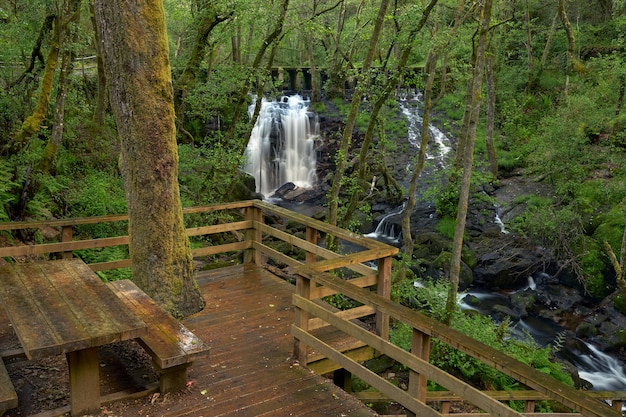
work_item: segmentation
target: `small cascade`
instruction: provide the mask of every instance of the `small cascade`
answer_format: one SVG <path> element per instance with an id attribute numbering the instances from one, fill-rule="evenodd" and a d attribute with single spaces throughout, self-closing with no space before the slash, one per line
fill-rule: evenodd
<path id="1" fill-rule="evenodd" d="M 579 372 L 580 377 L 593 385 L 593 390 L 599 390 L 614 391 L 623 390 L 626 386 L 626 374 L 624 370 L 624 364 L 613 357 L 607 355 L 599 350 L 591 344 L 585 343 L 588 352 L 577 355 L 575 359 Z"/>
<path id="2" fill-rule="evenodd" d="M 319 125 L 316 115 L 308 110 L 309 101 L 305 101 L 300 95 L 282 97 L 279 101 L 268 101 L 263 99 L 260 113 L 252 132 L 246 152 L 247 163 L 244 170 L 254 176 L 256 183 L 256 191 L 266 196 L 270 196 L 276 189 L 289 181 L 299 187 L 310 188 L 316 181 L 316 154 L 315 145 L 319 137 Z M 249 111 L 251 115 L 255 105 L 251 105 Z"/>
<path id="3" fill-rule="evenodd" d="M 396 208 L 385 215 L 381 218 L 375 230 L 370 233 L 364 235 L 367 237 L 386 241 L 390 243 L 399 243 L 401 238 L 401 229 L 398 224 L 398 222 L 393 222 L 390 220 L 397 220 L 403 213 L 407 203 L 405 201 L 402 206 Z"/>
<path id="4" fill-rule="evenodd" d="M 438 168 L 444 168 L 446 164 L 448 155 L 451 150 L 450 141 L 444 133 L 431 123 L 429 124 L 430 140 L 433 142 L 432 151 L 426 153 L 426 158 L 430 160 L 435 160 L 436 164 Z M 400 101 L 399 105 L 400 109 L 407 119 L 408 123 L 408 139 L 410 144 L 419 150 L 421 139 L 421 131 L 423 118 L 419 112 L 419 108 L 414 106 L 409 106 L 406 101 Z"/>
<path id="5" fill-rule="evenodd" d="M 506 228 L 500 216 L 501 212 L 501 208 L 497 205 L 495 205 L 495 216 L 494 223 L 500 227 L 501 233 L 506 234 L 510 233 L 509 232 Z"/>

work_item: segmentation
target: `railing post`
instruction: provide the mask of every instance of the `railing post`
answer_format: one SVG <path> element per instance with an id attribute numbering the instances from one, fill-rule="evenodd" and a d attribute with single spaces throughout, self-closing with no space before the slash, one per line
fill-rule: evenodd
<path id="1" fill-rule="evenodd" d="M 306 299 L 310 299 L 311 280 L 298 274 L 296 277 L 296 288 L 295 293 Z M 296 338 L 294 341 L 294 359 L 304 365 L 307 365 L 307 361 L 308 349 L 306 344 Z M 294 317 L 295 315 L 295 326 L 308 333 L 309 323 L 309 313 L 295 306 Z"/>
<path id="2" fill-rule="evenodd" d="M 62 226 L 61 230 L 62 242 L 68 242 L 72 241 L 73 237 L 73 229 L 71 225 L 65 225 L 67 226 Z M 65 259 L 73 258 L 73 252 L 71 251 L 64 251 L 62 254 L 62 258 Z"/>
<path id="3" fill-rule="evenodd" d="M 262 266 L 261 257 L 261 253 L 253 247 L 244 251 L 244 258 L 243 260 L 244 264 L 249 263 L 253 263 L 258 266 Z M 262 210 L 254 206 L 250 206 L 245 208 L 245 216 L 246 220 L 251 220 L 262 224 L 263 220 Z M 256 242 L 260 243 L 262 240 L 262 231 L 254 226 L 252 229 L 247 229 L 245 233 L 246 241 L 254 243 Z"/>
<path id="4" fill-rule="evenodd" d="M 306 230 L 306 238 L 307 242 L 317 245 L 318 241 L 318 233 L 317 229 L 307 225 Z M 306 262 L 307 264 L 316 262 L 316 256 L 314 253 L 307 251 L 306 254 Z"/>
<path id="5" fill-rule="evenodd" d="M 429 361 L 430 351 L 430 345 L 431 339 L 429 335 L 413 328 L 412 337 L 412 344 L 411 353 L 427 362 Z M 426 401 L 427 387 L 427 377 L 412 370 L 409 371 L 409 382 L 408 393 L 419 401 L 424 402 Z"/>
<path id="6" fill-rule="evenodd" d="M 378 271 L 377 294 L 382 297 L 389 299 L 390 297 L 391 283 L 391 277 L 392 257 L 378 258 Z M 381 312 L 376 312 L 376 329 L 380 337 L 386 340 L 389 338 L 389 315 Z"/>

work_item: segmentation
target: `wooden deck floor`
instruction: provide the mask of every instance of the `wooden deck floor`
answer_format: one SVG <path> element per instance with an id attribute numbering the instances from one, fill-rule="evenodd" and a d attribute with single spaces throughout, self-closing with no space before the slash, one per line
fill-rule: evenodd
<path id="1" fill-rule="evenodd" d="M 102 415 L 117 416 L 275 416 L 372 416 L 376 414 L 359 401 L 335 386 L 329 380 L 291 362 L 293 339 L 290 335 L 290 327 L 294 319 L 291 304 L 292 285 L 261 268 L 237 266 L 199 274 L 198 282 L 206 300 L 206 308 L 201 312 L 185 320 L 184 324 L 212 347 L 210 356 L 194 363 L 190 370 L 191 387 L 183 393 L 161 397 L 152 395 L 131 401 L 113 403 L 102 407 Z M 8 416 L 23 416 L 19 412 L 9 411 Z"/>

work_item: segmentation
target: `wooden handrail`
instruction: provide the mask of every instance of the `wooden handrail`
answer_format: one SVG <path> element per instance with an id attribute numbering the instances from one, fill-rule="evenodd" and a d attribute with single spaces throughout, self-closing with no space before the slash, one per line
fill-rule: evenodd
<path id="1" fill-rule="evenodd" d="M 323 285 L 386 314 L 399 321 L 411 326 L 414 330 L 435 338 L 487 364 L 538 392 L 537 399 L 546 398 L 556 401 L 585 416 L 610 417 L 621 416 L 621 413 L 593 398 L 585 392 L 574 389 L 535 369 L 526 365 L 503 353 L 418 312 L 365 289 L 357 287 L 328 273 L 319 272 L 313 265 L 300 265 L 295 272 L 304 280 Z M 322 310 L 320 306 L 313 304 L 303 294 L 294 294 L 294 305 L 310 316 L 316 316 L 355 337 L 367 343 L 383 354 L 396 358 L 401 357 L 400 362 L 417 372 L 445 386 L 427 366 L 427 358 L 421 358 L 408 352 L 399 353 L 396 347 L 383 342 L 374 335 L 368 334 L 361 329 L 334 317 L 333 313 Z M 454 389 L 463 398 L 479 406 L 485 411 L 494 412 L 479 403 L 485 399 L 475 393 L 468 387 Z M 294 337 L 302 338 L 301 342 L 310 343 L 318 349 L 324 349 L 320 341 L 295 324 Z M 337 362 L 362 378 L 368 378 L 370 374 L 348 368 L 354 366 L 349 358 L 341 357 Z M 414 399 L 417 403 L 411 400 L 408 408 L 415 412 L 424 413 L 423 402 Z M 402 403 L 401 398 L 390 396 L 396 401 Z M 496 415 L 508 415 L 500 412 L 496 411 Z M 416 404 L 421 404 L 416 409 L 412 409 Z M 626 398 L 613 398 L 621 401 Z"/>

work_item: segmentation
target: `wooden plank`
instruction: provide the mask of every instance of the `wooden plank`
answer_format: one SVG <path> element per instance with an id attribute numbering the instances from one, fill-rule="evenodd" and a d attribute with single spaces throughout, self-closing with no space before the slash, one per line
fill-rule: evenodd
<path id="1" fill-rule="evenodd" d="M 365 305 L 354 308 L 348 310 L 338 311 L 333 314 L 338 317 L 344 320 L 352 320 L 374 314 L 376 310 L 370 306 Z M 309 320 L 309 330 L 313 330 L 330 325 L 321 319 L 317 318 L 313 318 Z"/>
<path id="2" fill-rule="evenodd" d="M 108 283 L 120 299 L 138 315 L 147 322 L 150 330 L 140 338 L 149 348 L 153 355 L 153 359 L 161 369 L 165 369 L 193 361 L 197 356 L 208 353 L 208 348 L 202 341 L 168 313 L 160 307 L 131 281 L 127 280 L 122 280 Z"/>
<path id="3" fill-rule="evenodd" d="M 3 275 L 2 298 L 27 357 L 34 358 L 68 352 L 115 341 L 133 338 L 141 334 L 146 325 L 130 313 L 93 272 L 80 259 L 68 259 L 39 263 L 32 263 L 3 267 L 1 271 Z"/>
<path id="4" fill-rule="evenodd" d="M 321 352 L 330 359 L 339 364 L 344 368 L 378 390 L 387 394 L 392 398 L 421 417 L 441 417 L 441 414 L 407 394 L 407 393 L 358 363 L 353 361 L 323 342 L 298 328 L 292 325 L 292 335 L 306 344 Z"/>
<path id="5" fill-rule="evenodd" d="M 390 248 L 397 249 L 389 246 L 389 248 L 377 249 L 371 249 L 354 253 L 336 258 L 323 260 L 312 264 L 308 264 L 308 267 L 320 272 L 325 272 L 331 270 L 349 266 L 355 264 L 376 260 L 392 256 L 395 252 Z"/>
<path id="6" fill-rule="evenodd" d="M 18 407 L 18 398 L 7 371 L 4 365 L 2 358 L 0 358 L 0 415 L 2 415 L 4 411 L 14 408 Z"/>
<path id="7" fill-rule="evenodd" d="M 257 250 L 271 258 L 279 262 L 291 266 L 295 266 L 303 264 L 299 261 L 279 252 L 274 249 L 259 242 L 253 242 L 253 247 Z"/>
<path id="8" fill-rule="evenodd" d="M 91 338 L 91 346 L 97 346 L 113 342 L 132 339 L 144 333 L 145 323 L 127 309 L 125 304 L 92 272 L 88 265 L 77 259 L 62 263 L 50 262 L 51 268 L 59 267 L 59 273 L 64 277 L 57 281 L 68 306 L 85 326 Z M 84 300 L 89 300 L 88 304 Z"/>
<path id="9" fill-rule="evenodd" d="M 586 392 L 577 390 L 557 381 L 550 376 L 542 373 L 517 360 L 458 331 L 444 326 L 440 323 L 414 310 L 397 304 L 375 294 L 368 290 L 351 286 L 331 275 L 310 269 L 308 265 L 301 265 L 297 272 L 312 280 L 335 289 L 362 303 L 374 305 L 381 311 L 419 330 L 439 339 L 453 347 L 460 350 L 532 388 L 576 411 L 592 416 L 613 417 L 621 417 L 618 412 L 592 398 Z"/>
<path id="10" fill-rule="evenodd" d="M 33 274 L 42 273 L 39 264 L 26 264 L 18 271 L 11 265 L 0 266 L 0 271 L 4 284 L 0 289 L 0 296 L 3 300 L 3 304 L 13 324 L 13 328 L 25 349 L 26 356 L 30 359 L 61 353 L 60 345 L 62 341 L 59 335 L 50 330 L 51 324 L 42 306 L 33 301 L 33 289 L 26 286 L 22 274 L 28 273 Z M 42 288 L 35 288 L 34 291 L 39 291 L 43 294 L 50 289 Z M 71 317 L 67 317 L 68 322 L 73 319 Z M 65 322 L 65 318 L 60 318 Z"/>
<path id="11" fill-rule="evenodd" d="M 194 236 L 208 235 L 212 234 L 228 232 L 243 230 L 253 228 L 253 223 L 249 220 L 241 221 L 214 225 L 191 228 L 187 228 L 187 236 L 191 237 Z"/>
<path id="12" fill-rule="evenodd" d="M 212 246 L 201 248 L 193 249 L 192 253 L 194 257 L 207 256 L 229 252 L 234 251 L 232 252 L 248 249 L 252 246 L 251 242 L 244 241 L 242 242 L 237 242 L 216 246 Z"/>
<path id="13" fill-rule="evenodd" d="M 350 279 L 346 281 L 356 286 L 361 287 L 367 287 L 372 286 L 377 284 L 378 279 L 378 275 L 369 275 L 361 277 Z M 321 298 L 326 296 L 333 295 L 339 293 L 338 291 L 328 287 L 322 286 L 318 286 L 311 290 L 311 299 Z"/>

